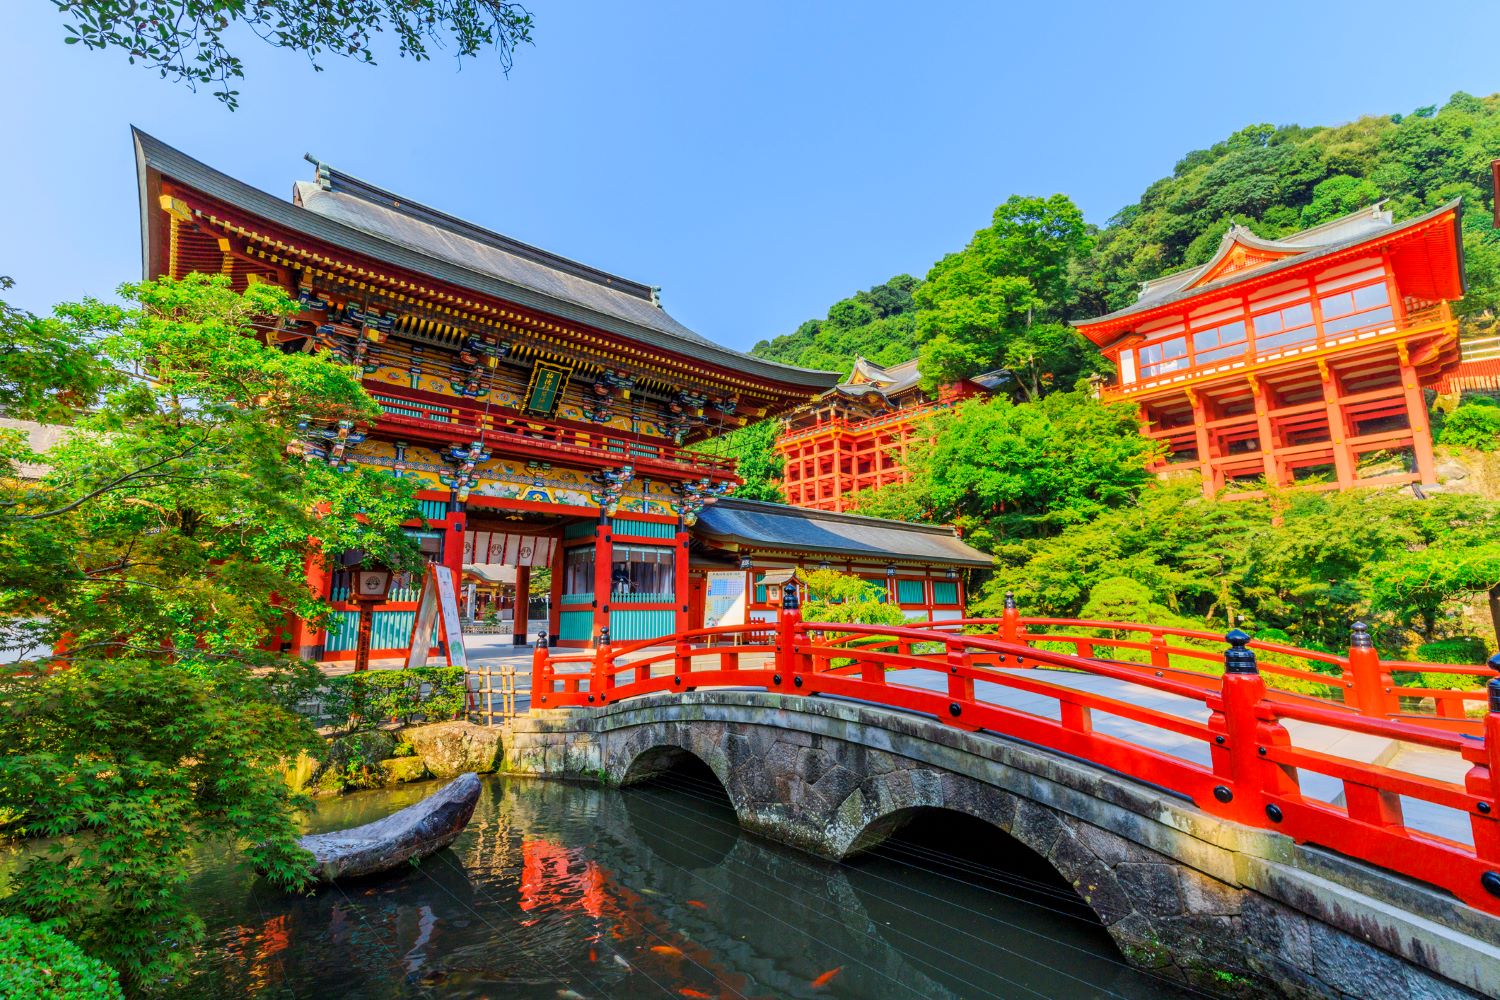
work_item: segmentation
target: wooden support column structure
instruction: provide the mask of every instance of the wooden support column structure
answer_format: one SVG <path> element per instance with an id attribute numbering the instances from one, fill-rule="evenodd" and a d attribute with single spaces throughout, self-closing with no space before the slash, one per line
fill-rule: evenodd
<path id="1" fill-rule="evenodd" d="M 674 570 L 674 632 L 681 633 L 688 630 L 690 614 L 689 545 L 690 537 L 687 526 L 683 518 L 679 516 L 676 528 L 673 566 Z"/>
<path id="2" fill-rule="evenodd" d="M 607 634 L 609 623 L 610 599 L 612 588 L 613 549 L 612 531 L 608 514 L 601 508 L 596 526 L 595 539 L 594 623 L 593 640 L 597 643 L 601 634 Z"/>
<path id="3" fill-rule="evenodd" d="M 564 591 L 566 560 L 563 532 L 559 531 L 554 545 L 551 569 L 551 586 L 549 604 L 549 616 L 547 626 L 548 644 L 554 646 L 560 641 L 562 598 Z"/>
<path id="4" fill-rule="evenodd" d="M 516 567 L 516 573 L 514 589 L 515 594 L 513 616 L 513 646 L 523 646 L 528 643 L 528 618 L 529 604 L 530 566 L 521 565 Z"/>
<path id="5" fill-rule="evenodd" d="M 1336 376 L 1324 360 L 1320 359 L 1318 365 L 1338 484 L 1341 490 L 1350 488 L 1355 482 L 1355 457 L 1347 442 L 1349 431 L 1341 402 L 1340 388 Z"/>
<path id="6" fill-rule="evenodd" d="M 1417 468 L 1418 482 L 1429 485 L 1437 483 L 1435 458 L 1426 402 L 1416 370 L 1411 363 L 1408 348 L 1404 341 L 1398 344 L 1401 382 L 1412 436 L 1412 444 Z"/>
<path id="7" fill-rule="evenodd" d="M 295 630 L 293 638 L 293 645 L 298 657 L 305 660 L 319 660 L 323 653 L 323 630 L 311 627 L 305 619 L 295 618 Z M 311 545 L 303 562 L 309 592 L 314 596 L 326 601 L 330 592 L 330 578 L 316 545 Z"/>
<path id="8" fill-rule="evenodd" d="M 1215 490 L 1211 448 L 1211 437 L 1206 425 L 1207 421 L 1206 408 L 1198 392 L 1190 387 L 1185 391 L 1192 408 L 1194 423 L 1195 438 L 1200 476 L 1204 490 L 1210 494 Z"/>
<path id="9" fill-rule="evenodd" d="M 466 527 L 466 514 L 463 506 L 455 493 L 450 495 L 448 514 L 444 524 L 444 534 L 442 546 L 442 564 L 450 570 L 455 591 L 461 586 L 463 578 L 464 534 Z M 446 646 L 442 646 L 442 656 L 447 656 Z"/>
<path id="10" fill-rule="evenodd" d="M 1253 374 L 1246 376 L 1253 394 L 1257 427 L 1257 433 L 1265 479 L 1268 486 L 1273 487 L 1281 485 L 1281 478 L 1275 455 L 1275 447 L 1273 427 L 1268 413 L 1269 403 L 1266 391 L 1258 379 Z"/>

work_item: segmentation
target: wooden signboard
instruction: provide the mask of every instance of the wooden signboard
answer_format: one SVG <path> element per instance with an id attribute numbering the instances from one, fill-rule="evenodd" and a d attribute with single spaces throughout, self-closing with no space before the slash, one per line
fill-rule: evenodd
<path id="1" fill-rule="evenodd" d="M 440 647 L 445 651 L 448 665 L 467 668 L 467 661 L 457 602 L 457 592 L 451 570 L 445 566 L 429 564 L 424 579 L 407 653 L 406 668 L 426 666 L 434 624 L 439 628 Z"/>
<path id="2" fill-rule="evenodd" d="M 529 412 L 537 413 L 549 416 L 553 414 L 567 386 L 572 370 L 566 366 L 538 360 L 534 366 L 524 399 L 524 409 Z"/>

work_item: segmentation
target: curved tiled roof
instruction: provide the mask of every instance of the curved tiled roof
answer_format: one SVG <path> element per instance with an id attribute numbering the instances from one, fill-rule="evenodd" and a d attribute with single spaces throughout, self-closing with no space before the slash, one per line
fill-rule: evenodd
<path id="1" fill-rule="evenodd" d="M 143 251 L 149 258 L 147 214 L 155 210 L 146 197 L 148 173 L 153 172 L 282 227 L 336 247 L 477 292 L 744 373 L 802 389 L 823 390 L 837 383 L 839 374 L 779 364 L 723 347 L 680 324 L 656 304 L 651 287 L 618 277 L 495 233 L 319 165 L 319 183 L 297 183 L 292 201 L 280 199 L 220 172 L 133 128 L 142 197 Z"/>
<path id="2" fill-rule="evenodd" d="M 692 531 L 710 541 L 770 550 L 793 550 L 886 560 L 897 560 L 970 567 L 992 567 L 994 559 L 960 540 L 953 528 L 882 519 L 853 514 L 820 511 L 761 501 L 722 499 L 704 509 Z"/>

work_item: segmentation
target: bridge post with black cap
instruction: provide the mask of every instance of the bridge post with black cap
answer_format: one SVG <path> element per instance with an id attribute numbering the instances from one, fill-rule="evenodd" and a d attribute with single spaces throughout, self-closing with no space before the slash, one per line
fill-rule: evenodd
<path id="1" fill-rule="evenodd" d="M 1212 712 L 1209 723 L 1213 741 L 1211 751 L 1215 779 L 1213 811 L 1240 821 L 1257 825 L 1264 825 L 1265 763 L 1262 759 L 1268 752 L 1257 716 L 1257 707 L 1265 699 L 1266 687 L 1259 670 L 1254 651 L 1247 647 L 1251 637 L 1240 629 L 1233 629 L 1224 636 L 1229 645 L 1224 654 L 1225 671 L 1219 694 L 1209 696 L 1207 702 Z"/>
<path id="2" fill-rule="evenodd" d="M 782 586 L 780 609 L 778 613 L 774 682 L 781 686 L 789 686 L 796 664 L 795 647 L 798 629 L 801 623 L 801 607 L 797 581 L 794 577 L 787 580 Z"/>
<path id="3" fill-rule="evenodd" d="M 1487 704 L 1483 741 L 1462 749 L 1463 756 L 1471 765 L 1465 779 L 1465 789 L 1477 799 L 1470 814 L 1475 852 L 1484 867 L 1480 877 L 1482 887 L 1493 896 L 1500 897 L 1500 653 L 1496 653 L 1486 663 L 1495 674 L 1486 684 Z"/>
<path id="4" fill-rule="evenodd" d="M 539 707 L 546 704 L 552 687 L 550 652 L 548 645 L 549 634 L 545 629 L 539 632 L 533 651 L 530 695 L 533 705 Z"/>
<path id="5" fill-rule="evenodd" d="M 1394 691 L 1394 681 L 1390 673 L 1382 667 L 1367 626 L 1361 621 L 1355 621 L 1351 629 L 1351 638 L 1348 656 L 1348 669 L 1345 679 L 1345 698 L 1347 703 L 1366 716 L 1384 718 L 1399 711 L 1399 701 Z"/>

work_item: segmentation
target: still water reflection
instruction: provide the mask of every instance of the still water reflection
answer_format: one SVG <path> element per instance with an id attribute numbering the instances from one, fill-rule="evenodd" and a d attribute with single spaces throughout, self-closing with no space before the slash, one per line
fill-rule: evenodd
<path id="1" fill-rule="evenodd" d="M 521 779 L 489 779 L 470 826 L 452 848 L 393 878 L 287 898 L 209 849 L 198 857 L 192 892 L 211 933 L 185 993 L 196 996 L 329 997 L 620 998 L 1177 997 L 1171 987 L 1126 967 L 1074 896 L 1042 867 L 996 866 L 998 854 L 1017 850 L 1003 835 L 944 814 L 921 818 L 899 839 L 846 865 L 827 863 L 743 834 L 710 774 L 682 774 L 658 784 L 617 791 Z M 353 795 L 324 803 L 309 825 L 318 831 L 365 822 L 416 801 L 437 788 L 433 785 Z"/>

